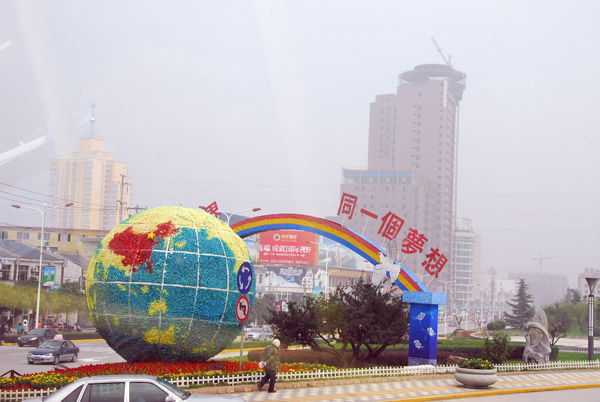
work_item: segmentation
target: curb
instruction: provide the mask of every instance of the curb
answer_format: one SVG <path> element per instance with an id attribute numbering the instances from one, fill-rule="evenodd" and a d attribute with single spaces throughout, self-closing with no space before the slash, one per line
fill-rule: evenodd
<path id="1" fill-rule="evenodd" d="M 461 392 L 453 394 L 443 395 L 435 395 L 423 397 L 407 398 L 399 400 L 386 400 L 386 402 L 407 402 L 405 401 L 415 402 L 456 399 L 461 398 L 468 398 L 488 396 L 502 395 L 526 393 L 549 391 L 554 391 L 580 389 L 600 388 L 600 384 L 575 384 L 573 385 L 568 385 L 552 386 L 532 388 L 523 388 L 503 390 L 476 391 L 472 392 Z"/>
<path id="2" fill-rule="evenodd" d="M 277 381 L 276 389 L 316 388 L 328 386 L 351 385 L 369 383 L 383 383 L 388 382 L 411 381 L 454 379 L 454 374 L 423 374 L 398 377 L 377 377 L 330 380 L 318 380 L 291 382 L 283 382 Z M 554 390 L 559 390 L 579 388 L 592 388 L 596 387 L 600 388 L 600 383 L 592 384 L 583 384 L 563 385 L 529 388 L 499 389 L 494 391 L 493 386 L 484 391 L 473 391 L 457 383 L 456 386 L 457 392 L 452 394 L 442 395 L 436 395 L 403 399 L 402 401 L 426 401 L 444 399 L 454 399 L 463 397 L 497 395 L 515 393 L 536 392 Z M 248 384 L 217 386 L 209 386 L 191 389 L 187 388 L 189 392 L 197 394 L 224 394 L 258 392 L 256 383 Z M 522 375 L 549 373 L 553 371 L 527 371 L 525 372 L 505 372 L 497 373 L 498 376 L 509 376 L 514 377 Z M 397 402 L 395 401 L 385 401 L 388 402 Z"/>

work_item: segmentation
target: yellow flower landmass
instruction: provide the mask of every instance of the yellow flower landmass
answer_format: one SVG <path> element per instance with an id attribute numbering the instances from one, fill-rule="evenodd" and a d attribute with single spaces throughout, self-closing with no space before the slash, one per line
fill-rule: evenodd
<path id="1" fill-rule="evenodd" d="M 165 314 L 167 311 L 167 306 L 164 300 L 154 300 L 150 305 L 149 311 L 148 311 L 150 315 L 155 315 L 159 313 Z"/>
<path id="2" fill-rule="evenodd" d="M 159 332 L 158 329 L 154 328 L 144 333 L 144 340 L 149 344 L 175 344 L 174 325 L 171 325 L 167 331 Z"/>

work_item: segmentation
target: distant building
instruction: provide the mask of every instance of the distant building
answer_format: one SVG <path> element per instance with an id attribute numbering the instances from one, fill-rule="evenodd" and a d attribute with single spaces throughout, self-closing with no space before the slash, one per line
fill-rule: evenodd
<path id="1" fill-rule="evenodd" d="M 563 299 L 567 291 L 568 280 L 565 275 L 560 275 L 543 273 L 539 274 L 523 273 L 509 273 L 508 278 L 517 281 L 520 279 L 524 279 L 528 287 L 527 291 L 532 295 L 534 305 L 539 309 Z"/>
<path id="2" fill-rule="evenodd" d="M 590 268 L 586 268 L 584 273 L 578 275 L 578 284 L 577 289 L 582 296 L 587 296 L 590 294 L 589 290 L 589 286 L 585 278 L 585 277 L 589 275 L 593 276 L 597 275 L 600 276 L 600 269 Z M 594 297 L 600 297 L 600 280 L 596 285 L 594 289 Z"/>
<path id="3" fill-rule="evenodd" d="M 64 229 L 58 229 L 50 227 L 44 227 L 44 248 L 49 251 L 62 253 L 77 254 L 89 259 L 94 253 L 98 245 L 108 232 L 107 230 Z M 39 249 L 41 238 L 41 227 L 11 226 L 0 226 L 0 240 L 6 240 L 22 242 Z"/>
<path id="4" fill-rule="evenodd" d="M 0 240 L 0 259 L 1 263 L 0 274 L 0 281 L 6 283 L 13 283 L 32 279 L 39 280 L 40 270 L 39 264 L 40 260 L 39 247 L 34 247 L 27 244 L 16 241 L 12 241 Z M 65 263 L 64 259 L 49 252 L 45 251 L 42 255 L 42 262 L 43 266 L 52 266 L 55 270 L 55 280 L 59 285 L 63 280 Z"/>
<path id="5" fill-rule="evenodd" d="M 445 65 L 425 64 L 400 74 L 396 93 L 377 95 L 370 107 L 368 153 L 368 168 L 364 170 L 343 170 L 340 192 L 357 196 L 357 206 L 352 220 L 346 219 L 344 224 L 380 244 L 385 240 L 377 233 L 384 217 L 390 211 L 406 221 L 397 240 L 399 248 L 410 227 L 416 229 L 428 239 L 422 254 L 401 255 L 406 266 L 419 276 L 431 278 L 424 270 L 421 264 L 432 247 L 436 248 L 450 260 L 440 275 L 440 281 L 446 281 L 455 277 L 453 255 L 453 235 L 455 204 L 456 165 L 459 107 L 465 87 L 465 74 Z M 377 221 L 360 212 L 361 208 L 379 217 Z"/>
<path id="6" fill-rule="evenodd" d="M 75 203 L 71 208 L 61 209 L 54 209 L 48 218 L 49 226 L 54 227 L 101 230 L 110 230 L 127 217 L 127 209 L 130 205 L 131 193 L 127 178 L 128 172 L 128 164 L 116 161 L 113 153 L 103 152 L 104 141 L 97 138 L 90 137 L 80 139 L 80 148 L 78 152 L 73 152 L 69 159 L 51 160 L 50 177 L 50 197 L 59 204 L 70 202 Z"/>
<path id="7" fill-rule="evenodd" d="M 471 220 L 466 218 L 459 217 L 456 219 L 455 234 L 455 269 L 451 278 L 453 286 L 449 287 L 449 294 L 453 289 L 453 304 L 460 305 L 474 304 L 476 300 L 481 299 L 483 294 L 483 299 L 486 299 L 490 291 L 480 276 L 481 269 L 480 260 L 480 237 L 473 229 Z M 469 306 L 469 311 L 474 311 L 473 306 Z M 475 291 L 475 286 L 479 286 L 478 291 Z"/>

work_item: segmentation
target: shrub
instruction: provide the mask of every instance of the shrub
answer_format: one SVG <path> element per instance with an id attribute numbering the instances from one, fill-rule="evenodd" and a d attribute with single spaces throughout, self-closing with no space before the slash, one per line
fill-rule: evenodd
<path id="1" fill-rule="evenodd" d="M 289 363 L 301 361 L 306 363 L 321 364 L 340 368 L 344 366 L 342 362 L 337 361 L 334 356 L 329 353 L 321 351 L 303 350 L 280 350 L 279 356 L 282 363 Z M 363 365 L 372 366 L 408 366 L 408 349 L 396 349 L 394 350 L 387 350 L 381 353 L 377 358 L 365 361 Z M 448 357 L 452 355 L 456 356 L 465 357 L 473 356 L 472 352 L 466 352 L 458 350 L 438 350 L 437 357 L 437 361 L 439 365 L 443 365 L 447 364 Z M 260 361 L 262 350 L 252 350 L 248 352 L 248 361 L 256 362 Z M 352 353 L 347 351 L 344 357 L 347 362 L 351 361 Z"/>
<path id="2" fill-rule="evenodd" d="M 483 369 L 487 370 L 490 369 L 494 369 L 495 367 L 490 361 L 478 358 L 471 358 L 473 359 L 468 359 L 461 361 L 458 365 L 458 367 L 462 368 L 473 369 Z"/>
<path id="3" fill-rule="evenodd" d="M 487 328 L 488 330 L 493 331 L 502 330 L 506 328 L 506 324 L 505 322 L 501 320 L 496 320 L 498 321 L 494 321 L 487 324 Z"/>
<path id="4" fill-rule="evenodd" d="M 510 335 L 505 331 L 497 331 L 499 332 L 494 332 L 492 338 L 485 337 L 484 342 L 484 346 L 486 359 L 490 360 L 498 365 L 508 358 L 509 354 L 509 349 Z"/>

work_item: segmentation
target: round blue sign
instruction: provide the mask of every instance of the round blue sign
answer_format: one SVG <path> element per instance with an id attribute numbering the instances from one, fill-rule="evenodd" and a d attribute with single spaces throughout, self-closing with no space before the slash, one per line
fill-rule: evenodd
<path id="1" fill-rule="evenodd" d="M 244 262 L 240 267 L 238 271 L 237 278 L 237 285 L 239 292 L 243 294 L 247 294 L 251 290 L 253 279 L 253 271 L 251 266 L 248 262 Z"/>

